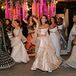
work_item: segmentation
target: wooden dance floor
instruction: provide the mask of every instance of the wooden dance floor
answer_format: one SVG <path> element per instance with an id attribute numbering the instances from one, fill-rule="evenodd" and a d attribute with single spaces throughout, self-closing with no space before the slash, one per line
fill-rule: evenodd
<path id="1" fill-rule="evenodd" d="M 30 69 L 34 60 L 34 59 L 32 56 L 30 61 L 31 62 L 29 62 L 26 64 L 23 63 L 17 64 L 13 67 L 9 69 L 1 70 L 0 71 L 0 76 L 76 76 L 76 69 L 72 69 L 71 67 L 64 68 L 66 67 L 61 67 L 51 73 L 47 72 L 44 72 L 39 70 L 35 71 L 31 71 Z M 66 58 L 66 57 L 65 56 L 65 58 Z"/>

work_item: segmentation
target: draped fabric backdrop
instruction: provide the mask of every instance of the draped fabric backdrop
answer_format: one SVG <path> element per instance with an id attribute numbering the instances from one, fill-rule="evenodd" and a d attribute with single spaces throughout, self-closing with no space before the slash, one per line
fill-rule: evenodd
<path id="1" fill-rule="evenodd" d="M 9 9 L 8 4 L 8 0 L 6 0 L 6 7 L 5 14 L 5 18 L 8 19 L 9 17 L 9 11 L 8 7 Z"/>
<path id="2" fill-rule="evenodd" d="M 56 12 L 56 7 L 55 0 L 33 0 L 32 7 L 31 6 L 32 10 L 32 15 L 39 17 L 42 17 L 42 15 L 45 15 L 49 18 L 53 16 L 55 16 Z M 6 0 L 6 5 L 5 18 L 8 18 L 12 20 L 15 19 L 17 19 L 21 20 L 22 18 L 26 18 L 27 16 L 28 11 L 27 7 L 28 5 L 26 0 L 23 0 L 23 2 L 21 5 L 20 0 L 16 0 L 18 1 L 14 3 L 13 0 L 10 0 L 10 5 L 8 5 L 8 0 Z M 21 10 L 22 7 L 22 12 Z M 11 7 L 8 7 L 9 6 Z"/>

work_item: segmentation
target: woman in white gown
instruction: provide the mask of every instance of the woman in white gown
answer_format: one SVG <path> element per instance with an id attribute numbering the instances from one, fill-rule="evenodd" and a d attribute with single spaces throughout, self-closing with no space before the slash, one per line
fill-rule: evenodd
<path id="1" fill-rule="evenodd" d="M 13 48 L 11 56 L 16 62 L 22 62 L 27 63 L 29 61 L 29 57 L 27 53 L 27 51 L 24 46 L 23 43 L 24 42 L 26 42 L 26 38 L 23 36 L 22 31 L 20 27 L 20 22 L 18 20 L 14 20 L 13 27 L 15 28 L 13 32 L 14 36 L 11 41 L 12 46 Z"/>
<path id="2" fill-rule="evenodd" d="M 55 17 L 52 17 L 51 20 L 51 24 L 49 28 L 50 34 L 50 40 L 51 40 L 54 47 L 56 51 L 56 54 L 59 58 L 60 56 L 60 48 L 61 50 L 60 43 L 60 37 L 57 26 Z"/>
<path id="3" fill-rule="evenodd" d="M 73 21 L 74 23 L 69 35 L 68 43 L 67 52 L 70 52 L 72 47 L 72 43 L 73 37 L 72 35 L 76 32 L 76 15 L 73 16 Z"/>
<path id="4" fill-rule="evenodd" d="M 73 46 L 72 51 L 70 56 L 62 65 L 66 67 L 67 67 L 67 65 L 71 67 L 76 69 L 76 32 L 75 34 L 75 38 L 73 35 L 73 40 L 74 38 L 73 42 Z"/>
<path id="5" fill-rule="evenodd" d="M 66 64 L 69 65 L 71 67 L 76 69 L 76 18 L 76 14 L 73 19 L 75 20 L 74 22 L 75 22 L 70 34 L 71 39 L 70 39 L 72 44 L 73 41 L 73 46 L 71 55 L 68 60 L 67 60 L 63 63 L 65 64 L 64 67 Z"/>
<path id="6" fill-rule="evenodd" d="M 66 62 L 66 64 L 70 66 L 71 67 L 76 69 L 76 41 L 75 41 L 72 51 L 71 56 L 69 58 Z"/>
<path id="7" fill-rule="evenodd" d="M 34 70 L 39 69 L 43 71 L 53 72 L 51 71 L 54 70 L 58 68 L 61 62 L 61 60 L 56 56 L 55 51 L 50 41 L 50 39 L 48 33 L 48 24 L 46 24 L 47 18 L 46 20 L 46 16 L 43 16 L 41 19 L 41 23 L 37 30 L 37 39 L 36 43 L 37 41 L 36 46 L 36 50 L 35 48 L 36 55 L 35 60 L 32 66 L 31 70 Z"/>

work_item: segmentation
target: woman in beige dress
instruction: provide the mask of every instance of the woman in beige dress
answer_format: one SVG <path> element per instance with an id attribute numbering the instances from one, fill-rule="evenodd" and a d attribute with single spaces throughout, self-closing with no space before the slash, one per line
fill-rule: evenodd
<path id="1" fill-rule="evenodd" d="M 50 38 L 48 34 L 48 29 L 49 27 L 47 23 L 47 18 L 44 14 L 44 16 L 42 16 L 41 21 L 38 27 L 37 25 L 38 30 L 37 28 L 36 30 L 38 31 L 36 31 L 37 33 L 36 46 L 35 51 L 36 53 L 35 60 L 32 66 L 31 70 L 35 70 L 39 69 L 43 71 L 51 72 L 56 69 L 58 68 L 61 63 L 61 60 L 56 56 L 56 52 L 51 43 Z"/>

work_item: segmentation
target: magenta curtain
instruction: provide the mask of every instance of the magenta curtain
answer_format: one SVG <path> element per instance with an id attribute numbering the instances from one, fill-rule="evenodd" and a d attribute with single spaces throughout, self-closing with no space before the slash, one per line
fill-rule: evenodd
<path id="1" fill-rule="evenodd" d="M 9 19 L 9 13 L 8 6 L 9 8 L 8 1 L 9 0 L 6 0 L 6 5 L 5 14 L 5 18 L 8 19 Z"/>
<path id="2" fill-rule="evenodd" d="M 19 20 L 21 20 L 21 8 L 20 1 L 17 1 L 16 6 L 16 18 Z"/>

